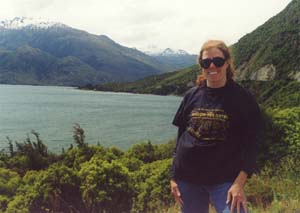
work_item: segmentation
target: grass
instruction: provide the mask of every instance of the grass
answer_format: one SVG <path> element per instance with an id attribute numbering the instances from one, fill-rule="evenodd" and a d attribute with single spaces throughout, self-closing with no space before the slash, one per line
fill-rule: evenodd
<path id="1" fill-rule="evenodd" d="M 247 196 L 251 204 L 250 208 L 251 212 L 264 213 L 262 212 L 275 213 L 300 213 L 300 159 L 296 157 L 287 157 L 281 160 L 278 165 L 274 165 L 270 164 L 266 166 L 258 175 L 255 175 L 249 180 L 245 190 L 246 190 Z"/>

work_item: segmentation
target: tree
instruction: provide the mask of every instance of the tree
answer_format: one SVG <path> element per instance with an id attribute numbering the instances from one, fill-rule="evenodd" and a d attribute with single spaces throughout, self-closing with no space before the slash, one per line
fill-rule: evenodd
<path id="1" fill-rule="evenodd" d="M 84 148 L 88 146 L 88 145 L 85 141 L 85 136 L 84 131 L 77 122 L 73 127 L 73 137 L 74 141 L 78 148 Z"/>

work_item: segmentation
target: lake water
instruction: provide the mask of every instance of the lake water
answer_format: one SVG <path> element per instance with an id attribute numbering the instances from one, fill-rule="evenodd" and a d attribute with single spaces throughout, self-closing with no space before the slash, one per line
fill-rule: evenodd
<path id="1" fill-rule="evenodd" d="M 51 151 L 60 152 L 62 147 L 67 148 L 73 141 L 73 127 L 76 122 L 85 130 L 86 140 L 89 144 L 95 144 L 99 143 L 107 147 L 111 146 L 115 146 L 124 150 L 128 148 L 133 144 L 148 140 L 155 144 L 164 143 L 176 137 L 176 128 L 170 124 L 181 100 L 181 97 L 171 96 L 161 96 L 123 93 L 101 92 L 79 90 L 69 87 L 6 85 L 0 85 L 0 149 L 7 148 L 8 144 L 7 137 L 15 141 L 21 142 L 25 140 L 28 133 L 31 138 L 35 138 L 29 133 L 33 130 L 38 132 L 41 138 Z"/>

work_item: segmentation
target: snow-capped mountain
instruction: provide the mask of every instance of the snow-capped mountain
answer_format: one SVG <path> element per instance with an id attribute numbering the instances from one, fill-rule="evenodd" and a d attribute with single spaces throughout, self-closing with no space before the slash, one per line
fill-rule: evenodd
<path id="1" fill-rule="evenodd" d="M 170 48 L 162 49 L 157 47 L 153 45 L 152 46 L 148 46 L 147 50 L 144 51 L 145 54 L 152 56 L 163 56 L 180 55 L 190 55 L 187 52 L 181 49 L 177 49 L 175 50 Z"/>
<path id="2" fill-rule="evenodd" d="M 163 50 L 153 45 L 152 46 L 148 46 L 147 51 L 144 51 L 144 53 L 153 57 L 159 62 L 168 66 L 170 71 L 176 69 L 180 69 L 194 65 L 196 62 L 197 55 L 187 53 L 187 52 L 181 49 L 176 50 L 170 49 L 172 48 L 167 48 Z"/>
<path id="3" fill-rule="evenodd" d="M 39 18 L 35 18 L 19 17 L 15 17 L 15 18 L 8 20 L 4 20 L 0 21 L 0 29 L 13 29 L 32 28 L 40 28 L 59 27 L 67 27 L 66 25 L 56 22 L 54 22 Z"/>
<path id="4" fill-rule="evenodd" d="M 147 45 L 149 46 L 138 48 L 146 54 L 149 55 L 153 55 L 158 54 L 164 51 L 165 50 L 161 48 L 156 46 L 157 45 L 151 44 L 149 45 Z"/>
<path id="5" fill-rule="evenodd" d="M 185 51 L 181 49 L 177 50 L 173 50 L 169 48 L 165 49 L 162 53 L 161 51 L 160 55 L 167 55 L 165 56 L 170 55 L 187 55 L 189 54 Z"/>

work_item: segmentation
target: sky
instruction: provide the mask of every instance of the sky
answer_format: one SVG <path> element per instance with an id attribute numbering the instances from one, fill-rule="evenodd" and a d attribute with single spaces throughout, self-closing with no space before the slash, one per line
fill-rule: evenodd
<path id="1" fill-rule="evenodd" d="M 168 48 L 175 49 L 182 49 L 192 54 L 197 54 L 203 42 L 209 39 L 219 39 L 230 45 L 234 44 L 244 35 L 251 32 L 284 9 L 292 0 L 215 0 L 213 1 L 205 0 L 100 0 L 0 0 L 0 20 L 11 19 L 15 17 L 22 17 L 39 18 L 62 23 L 74 28 L 86 31 L 93 34 L 108 36 L 116 42 L 124 46 L 137 48 L 142 51 Z"/>

